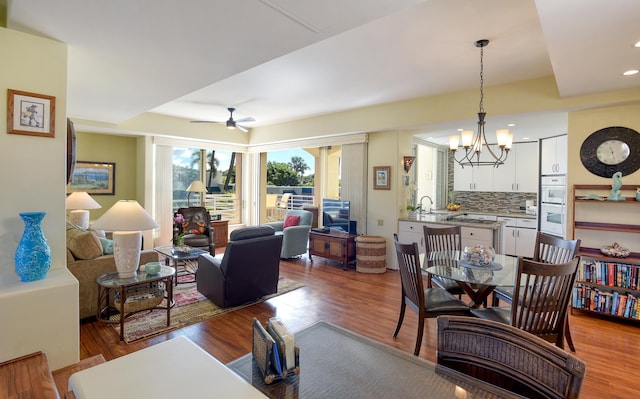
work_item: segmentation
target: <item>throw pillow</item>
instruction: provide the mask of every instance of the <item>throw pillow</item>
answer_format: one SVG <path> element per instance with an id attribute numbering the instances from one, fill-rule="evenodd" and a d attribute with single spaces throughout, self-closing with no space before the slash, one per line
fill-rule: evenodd
<path id="1" fill-rule="evenodd" d="M 93 259 L 99 256 L 103 255 L 103 249 L 99 239 L 96 235 L 89 231 L 85 231 L 73 228 L 67 230 L 66 237 L 67 247 L 76 259 L 80 259 L 84 260 L 89 259 Z"/>
<path id="2" fill-rule="evenodd" d="M 298 226 L 300 221 L 300 216 L 287 215 L 284 222 L 283 226 L 283 230 L 289 227 L 296 226 Z"/>
<path id="3" fill-rule="evenodd" d="M 105 238 L 106 237 L 98 237 L 102 246 L 104 255 L 109 255 L 113 254 L 113 240 Z"/>

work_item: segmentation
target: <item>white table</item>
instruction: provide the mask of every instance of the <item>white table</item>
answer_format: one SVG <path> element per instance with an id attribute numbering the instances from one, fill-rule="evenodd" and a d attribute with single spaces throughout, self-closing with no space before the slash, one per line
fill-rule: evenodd
<path id="1" fill-rule="evenodd" d="M 69 390 L 74 392 L 76 398 L 96 399 L 129 398 L 150 398 L 159 399 L 223 397 L 236 398 L 267 398 L 262 393 L 186 337 L 181 336 L 73 374 L 69 379 Z"/>

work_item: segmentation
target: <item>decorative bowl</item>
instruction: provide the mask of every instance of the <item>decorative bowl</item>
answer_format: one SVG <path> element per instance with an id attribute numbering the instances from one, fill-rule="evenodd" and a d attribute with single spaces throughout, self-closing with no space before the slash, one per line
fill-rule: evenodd
<path id="1" fill-rule="evenodd" d="M 465 247 L 463 251 L 463 259 L 470 264 L 476 266 L 485 266 L 490 264 L 495 258 L 495 250 L 491 246 L 477 245 L 470 247 Z"/>
<path id="2" fill-rule="evenodd" d="M 150 275 L 157 274 L 160 272 L 161 268 L 161 263 L 159 262 L 150 262 L 145 264 L 145 272 Z"/>
<path id="3" fill-rule="evenodd" d="M 175 253 L 179 255 L 181 254 L 183 255 L 187 255 L 191 252 L 192 248 L 186 245 L 182 245 L 178 246 L 174 246 L 173 250 L 174 252 Z"/>
<path id="4" fill-rule="evenodd" d="M 631 252 L 629 249 L 621 247 L 618 243 L 614 243 L 611 245 L 600 248 L 600 251 L 607 256 L 623 258 L 629 256 Z"/>

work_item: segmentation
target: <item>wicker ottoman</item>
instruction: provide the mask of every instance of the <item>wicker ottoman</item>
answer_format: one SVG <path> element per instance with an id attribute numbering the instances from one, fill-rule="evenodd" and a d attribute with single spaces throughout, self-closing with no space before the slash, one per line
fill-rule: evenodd
<path id="1" fill-rule="evenodd" d="M 355 238 L 356 244 L 356 271 L 363 273 L 374 273 L 378 274 L 386 272 L 386 238 L 379 236 L 359 236 Z"/>

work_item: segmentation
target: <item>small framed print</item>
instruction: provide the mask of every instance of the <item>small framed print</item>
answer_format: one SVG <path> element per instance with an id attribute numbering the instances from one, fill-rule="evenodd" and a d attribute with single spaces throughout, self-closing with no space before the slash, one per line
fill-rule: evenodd
<path id="1" fill-rule="evenodd" d="M 115 195 L 115 163 L 103 162 L 77 161 L 73 173 L 71 181 L 67 186 L 67 193 L 79 191 L 83 191 L 93 195 Z"/>
<path id="2" fill-rule="evenodd" d="M 379 167 L 373 167 L 374 172 L 373 177 L 373 188 L 377 190 L 390 190 L 390 166 L 383 166 Z"/>
<path id="3" fill-rule="evenodd" d="M 55 97 L 9 89 L 8 91 L 7 128 L 7 133 L 12 134 L 17 134 L 55 138 Z"/>

